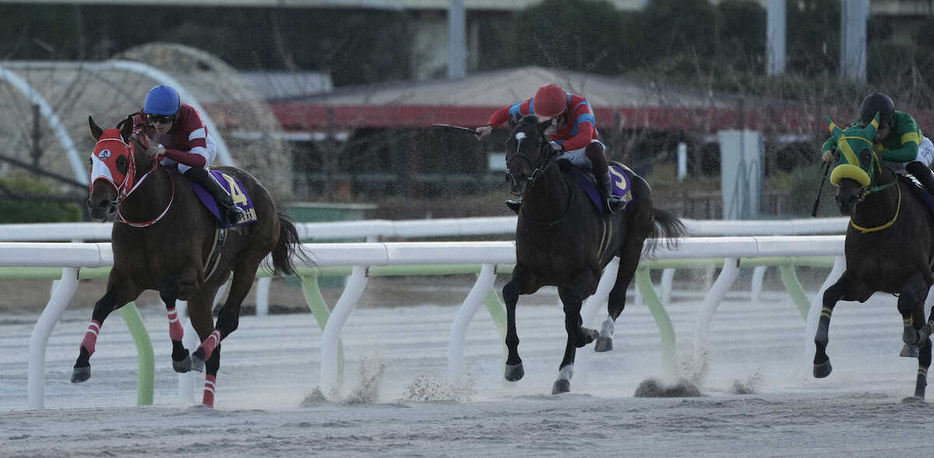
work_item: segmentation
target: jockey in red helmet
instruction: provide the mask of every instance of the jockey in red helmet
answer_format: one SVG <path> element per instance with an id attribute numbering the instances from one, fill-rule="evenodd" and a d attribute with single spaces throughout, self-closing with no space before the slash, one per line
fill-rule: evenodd
<path id="1" fill-rule="evenodd" d="M 930 169 L 934 160 L 934 143 L 923 135 L 914 118 L 907 113 L 895 110 L 894 102 L 887 94 L 875 92 L 865 97 L 860 106 L 859 119 L 855 122 L 863 126 L 868 125 L 878 113 L 879 123 L 874 140 L 874 148 L 886 165 L 895 171 L 903 171 L 915 177 L 930 194 L 934 195 L 934 172 Z M 822 160 L 829 163 L 834 161 L 833 151 L 837 148 L 832 136 L 822 144 Z"/>
<path id="2" fill-rule="evenodd" d="M 489 135 L 493 129 L 509 121 L 513 123 L 518 122 L 524 115 L 535 115 L 542 121 L 550 120 L 553 124 L 546 132 L 551 138 L 551 146 L 559 153 L 559 160 L 567 160 L 580 169 L 592 172 L 596 180 L 596 186 L 601 198 L 612 213 L 623 206 L 625 202 L 620 198 L 612 193 L 611 182 L 605 150 L 605 146 L 598 138 L 598 133 L 595 126 L 595 117 L 588 101 L 581 96 L 567 93 L 556 84 L 548 84 L 538 89 L 533 97 L 525 101 L 508 106 L 494 112 L 485 125 L 476 129 L 478 138 L 482 139 Z M 518 213 L 522 201 L 507 200 L 506 205 Z"/>
<path id="3" fill-rule="evenodd" d="M 203 123 L 200 113 L 192 106 L 181 102 L 178 94 L 172 87 L 161 85 L 153 88 L 148 92 L 144 105 L 144 109 L 134 117 L 134 126 L 141 131 L 140 142 L 148 147 L 147 152 L 164 166 L 175 167 L 188 178 L 210 192 L 222 209 L 223 216 L 234 226 L 244 213 L 234 202 L 232 197 L 220 183 L 207 171 L 216 156 L 216 145 Z"/>

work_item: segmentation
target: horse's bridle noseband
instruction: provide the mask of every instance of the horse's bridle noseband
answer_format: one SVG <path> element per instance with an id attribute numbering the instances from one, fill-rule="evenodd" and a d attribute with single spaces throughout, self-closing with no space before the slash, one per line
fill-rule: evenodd
<path id="1" fill-rule="evenodd" d="M 539 150 L 540 154 L 537 164 L 534 164 L 528 156 L 520 152 L 521 142 L 521 137 L 520 141 L 516 148 L 516 152 L 511 159 L 520 158 L 527 162 L 532 170 L 526 180 L 526 185 L 525 190 L 533 186 L 537 178 L 541 176 L 545 169 L 557 156 L 555 150 L 551 147 L 547 141 L 543 141 L 540 145 Z M 511 172 L 507 174 L 514 183 L 515 179 Z M 539 133 L 540 137 L 544 140 L 544 134 Z"/>

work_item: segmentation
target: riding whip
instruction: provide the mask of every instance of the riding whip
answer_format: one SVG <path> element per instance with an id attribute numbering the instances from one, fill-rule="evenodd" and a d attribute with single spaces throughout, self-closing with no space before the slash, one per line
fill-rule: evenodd
<path id="1" fill-rule="evenodd" d="M 480 135 L 473 129 L 467 127 L 450 125 L 448 124 L 432 124 L 431 128 L 442 129 L 447 129 L 462 132 L 467 132 L 472 134 L 476 136 Z"/>
<path id="2" fill-rule="evenodd" d="M 825 162 L 824 170 L 822 176 L 822 178 L 818 193 L 814 202 L 811 214 L 812 217 L 816 217 L 818 209 L 820 203 L 820 199 L 823 187 L 826 180 L 830 165 L 830 162 Z"/>

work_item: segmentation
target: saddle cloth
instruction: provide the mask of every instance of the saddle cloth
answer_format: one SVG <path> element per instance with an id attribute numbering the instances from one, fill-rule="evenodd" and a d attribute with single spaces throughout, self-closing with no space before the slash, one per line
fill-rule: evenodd
<path id="1" fill-rule="evenodd" d="M 244 212 L 244 217 L 234 224 L 223 223 L 222 228 L 226 228 L 243 225 L 255 222 L 258 220 L 254 206 L 252 201 L 239 180 L 223 173 L 219 171 L 211 170 L 210 172 L 225 189 L 230 193 L 234 200 L 235 204 L 239 206 Z M 213 196 L 206 190 L 202 187 L 192 182 L 192 185 L 197 196 L 202 203 L 214 216 L 219 223 L 225 219 L 221 217 L 218 205 Z"/>
<path id="2" fill-rule="evenodd" d="M 907 184 L 926 205 L 929 211 L 931 211 L 934 215 L 934 197 L 930 194 L 917 182 L 912 178 L 896 172 L 896 176 Z"/>
<path id="3" fill-rule="evenodd" d="M 610 164 L 610 174 L 612 185 L 613 194 L 622 198 L 625 204 L 620 211 L 625 210 L 625 208 L 632 199 L 630 178 L 619 165 Z M 595 181 L 592 174 L 588 172 L 581 171 L 576 167 L 572 166 L 567 168 L 569 168 L 583 190 L 601 213 L 605 213 L 604 204 L 601 200 L 595 185 Z"/>

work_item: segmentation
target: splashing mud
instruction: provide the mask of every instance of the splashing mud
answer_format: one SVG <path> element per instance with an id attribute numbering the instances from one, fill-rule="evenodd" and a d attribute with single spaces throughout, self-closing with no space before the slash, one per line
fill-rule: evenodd
<path id="1" fill-rule="evenodd" d="M 470 401 L 473 390 L 469 383 L 462 384 L 453 386 L 443 382 L 436 378 L 423 375 L 419 375 L 406 389 L 402 396 L 401 401 L 414 401 L 418 402 L 445 401 L 465 402 Z"/>
<path id="2" fill-rule="evenodd" d="M 637 388 L 634 395 L 636 397 L 656 398 L 665 397 L 701 397 L 700 391 L 695 384 L 687 380 L 683 379 L 672 385 L 666 385 L 654 379 L 647 379 L 640 384 Z"/>

